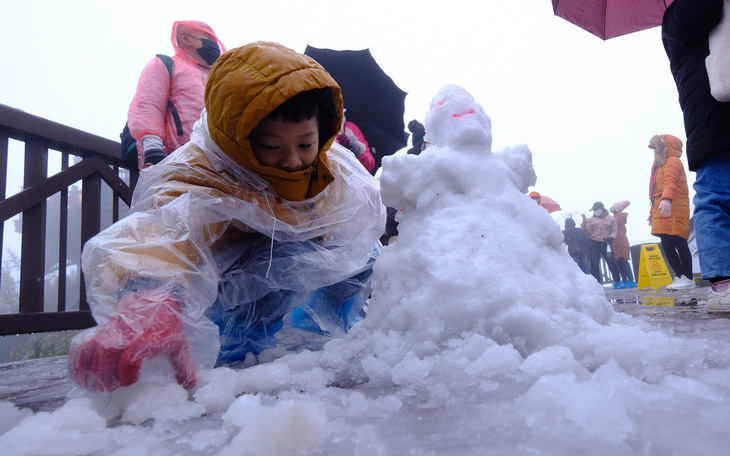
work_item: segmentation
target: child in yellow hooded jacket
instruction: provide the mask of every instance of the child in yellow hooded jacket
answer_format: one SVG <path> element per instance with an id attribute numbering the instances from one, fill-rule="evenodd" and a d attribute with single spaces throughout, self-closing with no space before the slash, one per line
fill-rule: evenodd
<path id="1" fill-rule="evenodd" d="M 75 337 L 67 360 L 71 380 L 90 390 L 108 391 L 137 382 L 144 361 L 164 356 L 171 362 L 177 381 L 188 388 L 195 384 L 195 370 L 243 360 L 276 344 L 275 334 L 287 314 L 296 309 L 326 334 L 344 333 L 354 321 L 368 294 L 372 265 L 379 252 L 378 239 L 383 232 L 386 212 L 380 199 L 379 186 L 349 151 L 333 142 L 342 122 L 342 99 L 339 86 L 323 68 L 312 59 L 275 43 L 257 42 L 228 51 L 212 66 L 205 89 L 205 109 L 195 126 L 189 142 L 155 166 L 143 171 L 128 215 L 87 242 L 82 255 L 88 302 L 98 325 Z"/>

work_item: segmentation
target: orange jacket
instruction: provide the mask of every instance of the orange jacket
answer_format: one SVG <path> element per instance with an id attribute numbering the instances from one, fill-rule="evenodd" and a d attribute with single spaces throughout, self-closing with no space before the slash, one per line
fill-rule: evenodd
<path id="1" fill-rule="evenodd" d="M 687 180 L 683 165 L 680 159 L 683 145 L 681 140 L 671 135 L 662 135 L 652 138 L 652 143 L 655 147 L 655 161 L 652 170 L 652 177 L 650 187 L 650 195 L 652 204 L 651 213 L 651 233 L 656 236 L 663 234 L 675 235 L 687 239 L 689 235 L 689 196 Z M 662 217 L 658 207 L 662 199 L 669 199 L 672 203 L 669 217 Z"/>
<path id="2" fill-rule="evenodd" d="M 627 233 L 626 224 L 628 215 L 627 213 L 619 212 L 614 215 L 617 225 L 618 230 L 616 238 L 611 246 L 616 259 L 621 259 L 630 260 L 630 248 L 629 241 L 627 237 Z"/>

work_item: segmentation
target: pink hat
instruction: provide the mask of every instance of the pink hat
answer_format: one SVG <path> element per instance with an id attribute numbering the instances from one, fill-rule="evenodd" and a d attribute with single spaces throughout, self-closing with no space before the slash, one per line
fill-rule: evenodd
<path id="1" fill-rule="evenodd" d="M 623 201 L 619 201 L 614 203 L 612 207 L 618 213 L 622 212 L 624 209 L 630 205 L 630 201 L 629 200 L 625 200 Z"/>

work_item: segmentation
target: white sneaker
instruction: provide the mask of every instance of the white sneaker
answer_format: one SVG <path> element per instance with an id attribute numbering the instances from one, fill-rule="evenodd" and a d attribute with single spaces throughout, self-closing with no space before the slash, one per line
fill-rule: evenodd
<path id="1" fill-rule="evenodd" d="M 730 280 L 725 280 L 720 282 L 713 284 L 708 294 L 707 311 L 709 313 L 730 312 Z M 716 290 L 722 288 L 722 291 L 716 291 Z"/>
<path id="2" fill-rule="evenodd" d="M 668 290 L 674 290 L 676 286 L 680 283 L 681 279 L 682 276 L 679 276 L 675 277 L 672 283 L 672 284 L 666 286 L 665 288 Z"/>
<path id="3" fill-rule="evenodd" d="M 677 284 L 673 284 L 672 290 L 689 289 L 696 288 L 696 284 L 695 284 L 694 280 L 684 276 L 680 276 L 680 278 Z"/>

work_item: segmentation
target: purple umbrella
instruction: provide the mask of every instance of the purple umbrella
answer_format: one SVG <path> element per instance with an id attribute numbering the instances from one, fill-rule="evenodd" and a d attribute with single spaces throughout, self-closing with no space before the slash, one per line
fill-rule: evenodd
<path id="1" fill-rule="evenodd" d="M 674 0 L 552 0 L 553 7 L 555 15 L 559 16 L 604 40 L 654 27 L 661 25 L 664 12 Z"/>

